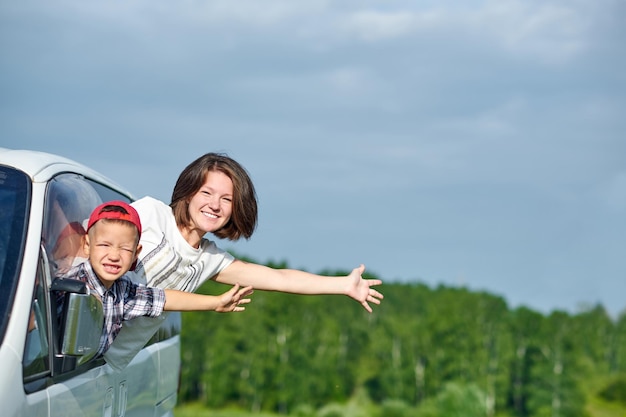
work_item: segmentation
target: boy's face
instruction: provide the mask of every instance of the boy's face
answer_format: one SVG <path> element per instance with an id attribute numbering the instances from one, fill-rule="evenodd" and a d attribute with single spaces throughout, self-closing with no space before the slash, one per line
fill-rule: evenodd
<path id="1" fill-rule="evenodd" d="M 108 289 L 113 285 L 114 281 L 118 279 L 128 271 L 137 258 L 141 249 L 141 245 L 137 244 L 137 230 L 135 226 L 129 222 L 123 221 L 115 221 L 103 219 L 95 223 L 91 228 L 85 238 L 84 248 L 94 271 L 104 286 Z"/>

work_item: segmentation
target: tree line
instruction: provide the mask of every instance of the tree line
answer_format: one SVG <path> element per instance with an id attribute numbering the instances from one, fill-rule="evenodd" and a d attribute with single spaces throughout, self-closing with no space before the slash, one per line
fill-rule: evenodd
<path id="1" fill-rule="evenodd" d="M 626 404 L 626 312 L 613 319 L 601 305 L 590 306 L 573 315 L 559 310 L 546 315 L 525 307 L 510 309 L 503 298 L 489 293 L 448 286 L 429 287 L 421 283 L 386 283 L 379 289 L 386 295 L 383 303 L 370 315 L 346 296 L 303 296 L 257 291 L 245 312 L 240 314 L 184 313 L 182 332 L 182 369 L 179 402 L 200 402 L 213 409 L 233 405 L 255 412 L 268 410 L 286 415 L 303 406 L 316 410 L 326 404 L 346 402 L 359 393 L 375 404 L 399 403 L 418 408 L 430 403 L 452 387 L 460 387 L 475 397 L 482 407 L 479 415 L 584 417 L 586 404 L 591 395 Z M 225 289 L 210 280 L 198 292 L 217 294 Z M 321 271 L 327 275 L 345 275 L 348 271 Z M 286 263 L 270 264 L 274 267 L 287 267 Z"/>

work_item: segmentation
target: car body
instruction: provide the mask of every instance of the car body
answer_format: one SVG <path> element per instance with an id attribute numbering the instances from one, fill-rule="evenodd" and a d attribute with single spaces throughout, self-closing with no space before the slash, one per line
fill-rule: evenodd
<path id="1" fill-rule="evenodd" d="M 100 173 L 72 160 L 48 153 L 0 148 L 0 402 L 3 416 L 172 416 L 177 397 L 180 369 L 180 313 L 169 314 L 160 330 L 125 369 L 116 371 L 101 358 L 94 356 L 101 328 L 102 303 L 82 287 L 61 282 L 56 277 L 70 266 L 80 261 L 78 252 L 84 221 L 98 204 L 112 200 L 134 201 L 132 194 Z M 61 296 L 65 301 L 62 311 L 57 303 Z"/>

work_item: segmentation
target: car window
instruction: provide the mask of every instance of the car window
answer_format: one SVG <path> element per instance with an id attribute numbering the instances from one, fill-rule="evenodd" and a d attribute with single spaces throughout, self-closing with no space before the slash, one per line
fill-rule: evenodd
<path id="1" fill-rule="evenodd" d="M 49 182 L 46 193 L 44 213 L 44 225 L 42 235 L 43 244 L 48 255 L 53 277 L 66 271 L 72 266 L 85 260 L 82 245 L 82 238 L 85 233 L 85 220 L 89 217 L 91 210 L 102 202 L 100 195 L 94 189 L 83 177 L 73 174 L 63 174 L 57 176 Z"/>
<path id="2" fill-rule="evenodd" d="M 18 275 L 22 262 L 31 190 L 31 184 L 29 178 L 22 172 L 8 167 L 0 166 L 0 341 L 3 339 L 15 290 L 17 283 Z"/>
<path id="3" fill-rule="evenodd" d="M 86 222 L 94 208 L 105 201 L 117 200 L 130 201 L 128 197 L 108 187 L 75 174 L 62 174 L 57 176 L 49 182 L 46 193 L 44 215 L 44 225 L 42 239 L 45 248 L 52 268 L 51 275 L 56 276 L 65 272 L 72 266 L 84 261 L 85 257 L 82 248 L 82 238 L 85 233 Z"/>

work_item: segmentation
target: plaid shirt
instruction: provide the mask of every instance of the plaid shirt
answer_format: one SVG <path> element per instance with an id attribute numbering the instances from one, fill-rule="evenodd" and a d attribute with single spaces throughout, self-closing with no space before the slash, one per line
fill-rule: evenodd
<path id="1" fill-rule="evenodd" d="M 122 322 L 136 317 L 143 316 L 157 317 L 162 313 L 165 302 L 165 295 L 164 290 L 135 283 L 125 275 L 116 280 L 108 291 L 95 274 L 89 262 L 85 262 L 75 267 L 64 276 L 64 278 L 76 279 L 86 282 L 92 293 L 98 296 L 102 300 L 104 315 L 104 325 L 97 356 L 102 355 L 110 346 L 122 327 Z"/>

